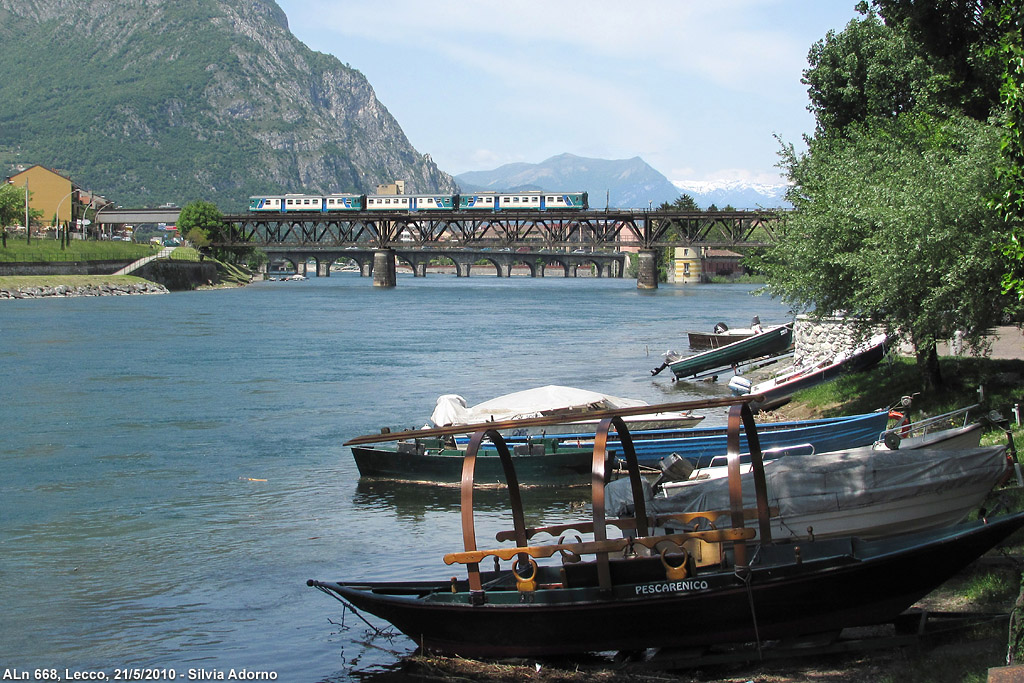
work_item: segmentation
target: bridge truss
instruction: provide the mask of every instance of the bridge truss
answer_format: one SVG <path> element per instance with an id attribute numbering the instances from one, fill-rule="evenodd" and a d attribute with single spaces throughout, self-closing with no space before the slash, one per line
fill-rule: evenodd
<path id="1" fill-rule="evenodd" d="M 739 247 L 765 246 L 776 242 L 784 233 L 786 212 L 778 210 L 715 212 L 605 210 L 601 211 L 506 211 L 484 215 L 462 212 L 442 212 L 330 214 L 320 213 L 250 214 L 224 216 L 228 232 L 218 246 L 254 246 L 263 247 L 293 245 L 332 247 L 356 245 L 381 249 L 397 247 L 448 248 L 479 248 L 527 245 L 554 250 L 583 247 L 601 249 L 632 247 L 643 249 L 678 246 Z"/>

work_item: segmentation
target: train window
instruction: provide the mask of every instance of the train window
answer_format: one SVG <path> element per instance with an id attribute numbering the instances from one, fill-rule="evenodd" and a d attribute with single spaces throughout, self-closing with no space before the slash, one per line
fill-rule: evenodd
<path id="1" fill-rule="evenodd" d="M 539 197 L 533 197 L 532 199 L 532 203 L 539 203 Z"/>

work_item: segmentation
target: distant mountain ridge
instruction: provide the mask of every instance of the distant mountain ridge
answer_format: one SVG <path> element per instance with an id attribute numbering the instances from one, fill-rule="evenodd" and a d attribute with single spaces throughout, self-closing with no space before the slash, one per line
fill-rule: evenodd
<path id="1" fill-rule="evenodd" d="M 690 195 L 703 210 L 713 205 L 719 208 L 730 206 L 736 209 L 778 208 L 792 208 L 785 198 L 789 185 L 782 183 L 777 184 L 755 183 L 744 181 L 674 181 L 674 185 L 683 193 Z"/>
<path id="2" fill-rule="evenodd" d="M 389 111 L 379 102 L 365 76 L 332 56 L 310 50 L 289 31 L 285 13 L 271 0 L 0 0 L 0 122 L 0 172 L 9 175 L 34 163 L 57 169 L 81 186 L 129 207 L 207 199 L 228 210 L 244 208 L 250 194 L 289 192 L 373 192 L 377 184 L 404 180 L 409 192 L 453 192 L 456 185 L 450 175 L 440 171 L 428 155 L 417 153 Z"/>
<path id="3" fill-rule="evenodd" d="M 606 202 L 611 208 L 645 208 L 673 202 L 683 194 L 689 194 L 703 210 L 714 204 L 719 208 L 729 206 L 740 209 L 787 207 L 784 197 L 786 186 L 735 182 L 671 182 L 663 175 L 638 157 L 621 160 L 610 160 L 587 158 L 565 153 L 550 158 L 540 163 L 511 163 L 489 171 L 474 171 L 456 175 L 455 179 L 462 191 L 515 191 L 538 190 L 563 191 L 588 190 L 590 207 L 603 208 Z"/>
<path id="4" fill-rule="evenodd" d="M 581 157 L 566 153 L 552 157 L 538 164 L 522 163 L 507 164 L 491 171 L 476 171 L 459 174 L 454 178 L 463 191 L 512 191 L 535 190 L 564 191 L 589 191 L 590 207 L 603 208 L 606 202 L 613 208 L 646 208 L 650 205 L 657 206 L 666 201 L 674 201 L 681 193 L 665 177 L 638 157 L 622 160 L 606 160 Z"/>

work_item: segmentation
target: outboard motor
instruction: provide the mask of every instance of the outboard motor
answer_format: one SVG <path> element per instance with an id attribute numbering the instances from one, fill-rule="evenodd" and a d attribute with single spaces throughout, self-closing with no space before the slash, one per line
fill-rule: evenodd
<path id="1" fill-rule="evenodd" d="M 753 383 L 745 377 L 736 375 L 730 380 L 727 387 L 736 395 L 745 395 L 749 393 Z"/>

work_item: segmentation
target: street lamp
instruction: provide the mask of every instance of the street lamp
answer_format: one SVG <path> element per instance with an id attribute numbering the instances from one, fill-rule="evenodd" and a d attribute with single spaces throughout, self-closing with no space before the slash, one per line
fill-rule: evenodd
<path id="1" fill-rule="evenodd" d="M 55 210 L 55 214 L 58 224 L 55 228 L 55 233 L 60 234 L 59 223 L 59 212 L 63 202 L 74 195 L 78 190 L 77 188 L 73 188 L 70 193 L 69 193 L 59 201 Z M 74 203 L 72 200 L 70 216 L 73 221 Z"/>

